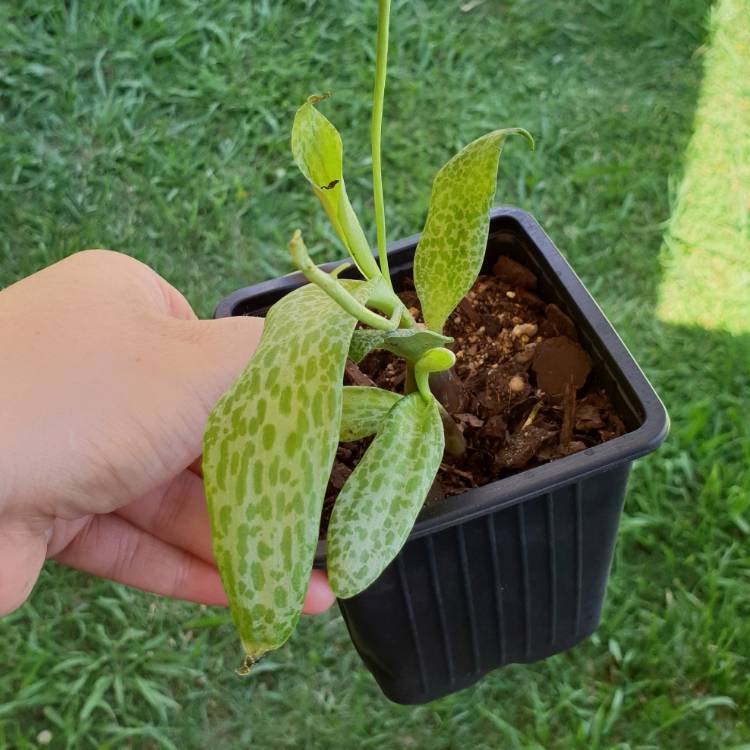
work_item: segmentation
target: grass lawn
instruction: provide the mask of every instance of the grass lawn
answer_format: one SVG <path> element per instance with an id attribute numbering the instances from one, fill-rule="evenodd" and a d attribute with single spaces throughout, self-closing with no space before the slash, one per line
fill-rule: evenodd
<path id="1" fill-rule="evenodd" d="M 460 146 L 494 127 L 523 125 L 537 138 L 537 152 L 529 154 L 521 141 L 508 141 L 501 172 L 498 202 L 517 204 L 536 216 L 590 288 L 666 401 L 674 426 L 665 448 L 634 469 L 601 628 L 586 644 L 537 665 L 505 667 L 466 691 L 418 708 L 388 704 L 356 657 L 337 613 L 304 621 L 288 645 L 256 667 L 254 679 L 237 679 L 238 645 L 226 612 L 161 600 L 49 564 L 27 605 L 0 623 L 0 748 L 37 748 L 39 732 L 49 731 L 53 748 L 430 748 L 750 749 L 750 178 L 750 0 L 486 0 L 482 2 L 393 0 L 390 76 L 386 98 L 384 174 L 390 238 L 418 231 L 424 219 L 432 174 Z M 182 289 L 200 314 L 209 315 L 217 299 L 235 288 L 291 269 L 283 249 L 293 229 L 303 227 L 311 251 L 321 262 L 343 254 L 291 159 L 287 141 L 294 111 L 310 92 L 334 91 L 323 109 L 344 134 L 349 193 L 374 239 L 368 152 L 375 2 L 160 0 L 5 0 L 0 7 L 0 287 L 83 247 L 105 246 L 135 255 Z"/>

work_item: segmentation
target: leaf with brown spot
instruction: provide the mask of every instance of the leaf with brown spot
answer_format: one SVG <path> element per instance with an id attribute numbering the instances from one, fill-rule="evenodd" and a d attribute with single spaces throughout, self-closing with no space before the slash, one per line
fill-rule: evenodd
<path id="1" fill-rule="evenodd" d="M 343 146 L 339 133 L 329 120 L 319 112 L 314 105 L 327 97 L 311 96 L 297 111 L 292 129 L 291 144 L 293 156 L 300 170 L 310 183 L 314 192 L 323 206 L 333 226 L 361 273 L 368 279 L 379 277 L 380 272 L 364 233 L 348 198 L 343 176 Z"/>

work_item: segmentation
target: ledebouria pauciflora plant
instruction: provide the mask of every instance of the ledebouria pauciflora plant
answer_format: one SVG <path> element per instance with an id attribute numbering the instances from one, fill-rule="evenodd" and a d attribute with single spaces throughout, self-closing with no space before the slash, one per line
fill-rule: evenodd
<path id="1" fill-rule="evenodd" d="M 414 258 L 414 280 L 426 325 L 417 325 L 392 288 L 386 250 L 380 143 L 388 38 L 390 0 L 380 0 L 371 135 L 378 257 L 376 261 L 347 195 L 342 168 L 343 147 L 338 131 L 315 107 L 325 97 L 313 96 L 296 112 L 291 139 L 293 158 L 310 183 L 363 280 L 342 280 L 337 275 L 348 263 L 327 274 L 312 263 L 298 230 L 289 245 L 294 262 L 310 283 L 285 296 L 269 310 L 260 344 L 250 363 L 212 410 L 205 432 L 203 467 L 215 556 L 246 655 L 244 671 L 263 654 L 284 644 L 298 622 L 317 544 L 321 510 L 338 443 L 376 435 L 337 497 L 327 532 L 327 572 L 333 592 L 340 598 L 352 597 L 373 582 L 403 546 L 439 468 L 445 446 L 446 416 L 430 390 L 429 375 L 450 369 L 456 360 L 442 331 L 447 318 L 473 284 L 482 266 L 502 146 L 507 135 L 520 132 L 534 146 L 528 132 L 518 128 L 493 131 L 468 145 L 441 168 L 434 181 L 426 223 Z M 376 388 L 343 386 L 346 357 L 358 361 L 374 348 L 384 348 L 406 360 L 407 375 L 404 395 Z"/>

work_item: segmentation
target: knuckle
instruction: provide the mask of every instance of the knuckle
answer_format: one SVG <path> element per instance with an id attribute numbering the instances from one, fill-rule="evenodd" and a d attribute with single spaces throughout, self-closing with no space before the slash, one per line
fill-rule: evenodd
<path id="1" fill-rule="evenodd" d="M 174 568 L 171 587 L 167 595 L 173 598 L 182 598 L 187 590 L 191 578 L 194 561 L 189 555 L 184 555 L 181 561 Z"/>
<path id="2" fill-rule="evenodd" d="M 153 523 L 155 530 L 168 530 L 174 526 L 181 512 L 186 489 L 185 484 L 185 479 L 183 475 L 179 475 L 169 486 L 165 492 L 154 514 Z"/>
<path id="3" fill-rule="evenodd" d="M 118 580 L 128 577 L 129 573 L 134 566 L 140 554 L 142 543 L 142 538 L 140 534 L 121 534 L 117 540 L 115 553 L 112 558 L 111 568 L 107 577 Z"/>

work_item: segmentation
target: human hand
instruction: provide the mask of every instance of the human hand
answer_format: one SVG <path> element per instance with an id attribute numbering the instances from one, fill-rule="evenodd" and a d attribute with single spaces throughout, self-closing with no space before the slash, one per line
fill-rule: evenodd
<path id="1" fill-rule="evenodd" d="M 199 466 L 203 428 L 212 405 L 240 372 L 259 343 L 263 321 L 245 317 L 199 322 L 182 295 L 146 266 L 126 256 L 108 251 L 87 251 L 72 256 L 0 292 L 0 616 L 14 610 L 27 598 L 46 558 L 157 594 L 220 606 L 227 602 L 212 558 L 209 524 Z M 323 572 L 313 571 L 303 610 L 313 614 L 324 610 L 334 601 Z"/>

